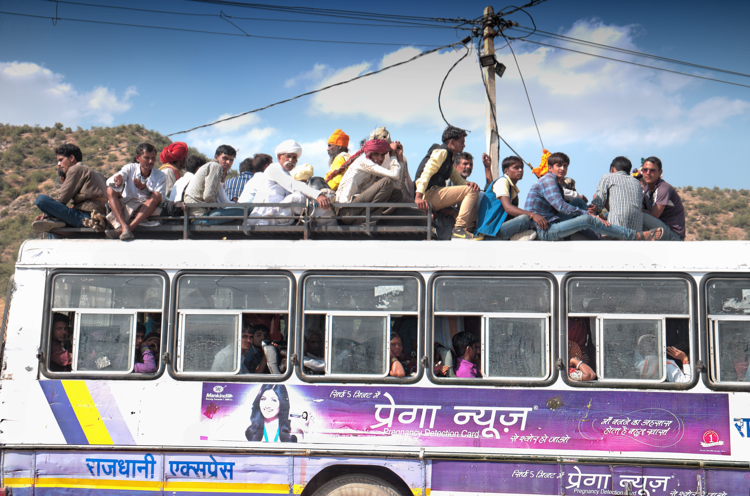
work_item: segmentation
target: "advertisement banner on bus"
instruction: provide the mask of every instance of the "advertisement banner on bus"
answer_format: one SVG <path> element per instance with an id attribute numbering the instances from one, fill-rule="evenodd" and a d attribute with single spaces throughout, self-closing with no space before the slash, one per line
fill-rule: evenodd
<path id="1" fill-rule="evenodd" d="M 602 391 L 558 391 L 518 389 L 438 388 L 300 385 L 294 386 L 229 383 L 203 383 L 198 441 L 300 442 L 369 445 L 408 445 L 412 446 L 560 450 L 592 450 L 626 452 L 669 452 L 731 455 L 728 397 L 722 394 L 694 394 L 662 392 Z"/>

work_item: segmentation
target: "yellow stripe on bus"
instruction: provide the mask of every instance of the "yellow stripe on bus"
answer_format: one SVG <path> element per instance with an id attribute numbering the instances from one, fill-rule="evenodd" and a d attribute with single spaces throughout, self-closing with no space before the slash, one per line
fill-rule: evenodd
<path id="1" fill-rule="evenodd" d="M 270 484 L 250 483 L 228 482 L 197 482 L 173 480 L 168 480 L 165 484 L 164 491 L 197 491 L 223 493 L 229 492 L 261 493 L 266 494 L 289 494 L 289 484 Z"/>
<path id="2" fill-rule="evenodd" d="M 61 381 L 73 409 L 89 444 L 100 445 L 112 445 L 114 444 L 90 394 L 84 381 L 72 381 L 64 380 Z"/>
<path id="3" fill-rule="evenodd" d="M 413 489 L 412 490 L 412 494 L 413 492 L 414 496 L 421 496 L 422 494 L 422 489 L 420 488 L 415 488 Z M 427 487 L 426 492 L 426 496 L 430 496 L 431 489 Z"/>
<path id="4" fill-rule="evenodd" d="M 29 478 L 7 478 L 7 476 L 4 480 L 6 487 L 14 487 L 18 488 L 25 487 L 31 487 L 33 484 L 33 479 Z"/>
<path id="5" fill-rule="evenodd" d="M 75 488 L 98 489 L 147 490 L 161 490 L 162 486 L 161 481 L 138 481 L 94 479 L 56 478 L 38 478 L 34 487 L 47 488 Z"/>

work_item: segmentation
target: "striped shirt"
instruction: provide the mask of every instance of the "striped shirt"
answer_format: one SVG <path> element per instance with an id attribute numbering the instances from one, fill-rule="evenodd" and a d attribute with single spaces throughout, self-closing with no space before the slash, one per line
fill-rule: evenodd
<path id="1" fill-rule="evenodd" d="M 597 207 L 597 213 L 606 207 L 609 213 L 607 219 L 612 225 L 620 226 L 637 231 L 643 231 L 642 188 L 640 181 L 624 171 L 618 171 L 604 175 L 601 179 L 597 189 L 595 197 L 591 203 Z"/>
<path id="2" fill-rule="evenodd" d="M 253 173 L 248 171 L 244 171 L 237 176 L 233 178 L 226 181 L 224 186 L 224 190 L 227 196 L 230 200 L 234 201 L 235 198 L 239 198 L 247 181 L 253 177 Z"/>

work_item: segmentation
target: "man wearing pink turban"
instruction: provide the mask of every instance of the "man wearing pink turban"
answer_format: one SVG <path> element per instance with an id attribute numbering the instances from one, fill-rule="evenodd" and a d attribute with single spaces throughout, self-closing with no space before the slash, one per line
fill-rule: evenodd
<path id="1" fill-rule="evenodd" d="M 401 165 L 397 161 L 389 168 L 383 167 L 383 163 L 391 163 L 390 154 L 391 148 L 388 141 L 380 139 L 374 139 L 366 142 L 361 150 L 351 157 L 352 162 L 348 167 L 337 190 L 336 203 L 396 203 L 402 199 L 402 193 L 398 185 Z M 350 217 L 342 219 L 343 224 L 365 224 L 365 217 L 357 218 L 351 216 L 364 216 L 366 212 L 366 207 L 343 207 L 338 210 L 338 215 Z M 371 209 L 371 216 L 382 215 L 386 208 Z"/>
<path id="2" fill-rule="evenodd" d="M 176 181 L 180 179 L 185 168 L 188 154 L 188 147 L 186 143 L 182 142 L 174 142 L 163 149 L 160 154 L 160 160 L 163 164 L 158 170 L 164 172 L 167 178 L 167 197 L 171 196 L 171 191 Z"/>

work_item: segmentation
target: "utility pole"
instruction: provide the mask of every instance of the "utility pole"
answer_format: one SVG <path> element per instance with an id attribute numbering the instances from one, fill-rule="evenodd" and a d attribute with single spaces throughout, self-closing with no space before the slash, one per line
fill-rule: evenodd
<path id="1" fill-rule="evenodd" d="M 482 67 L 487 87 L 487 92 L 485 96 L 486 102 L 486 132 L 487 152 L 491 159 L 492 167 L 492 175 L 493 179 L 500 178 L 498 148 L 498 130 L 496 126 L 496 96 L 495 73 L 493 66 Z M 484 10 L 483 45 L 483 55 L 489 55 L 494 54 L 494 37 L 498 35 L 493 26 L 492 19 L 494 16 L 494 10 L 492 6 L 487 6 Z"/>

